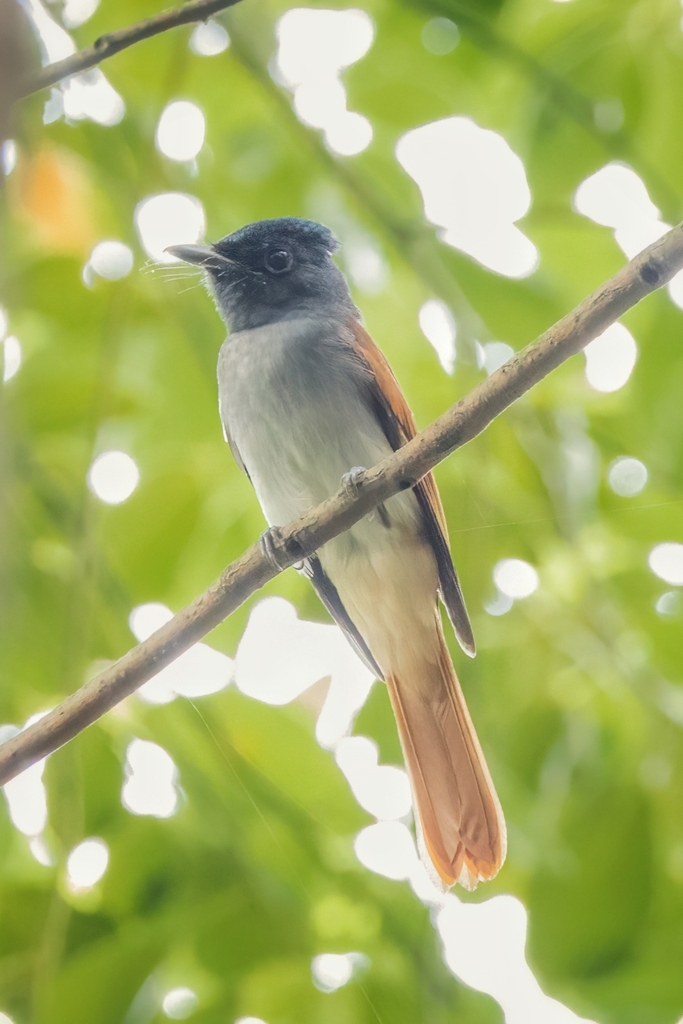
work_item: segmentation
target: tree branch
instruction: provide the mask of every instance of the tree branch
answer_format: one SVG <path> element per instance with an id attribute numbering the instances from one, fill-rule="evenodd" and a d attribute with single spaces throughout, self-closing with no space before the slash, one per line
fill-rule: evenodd
<path id="1" fill-rule="evenodd" d="M 482 432 L 497 416 L 554 369 L 585 346 L 645 296 L 668 282 L 683 266 L 683 223 L 655 242 L 527 348 L 516 355 L 407 444 L 364 475 L 355 495 L 344 489 L 278 532 L 278 555 L 283 568 L 301 560 L 350 527 L 380 503 L 410 487 L 447 456 Z M 279 573 L 256 544 L 224 571 L 211 587 L 152 636 L 69 697 L 34 725 L 0 746 L 0 786 L 70 740 L 203 637 L 242 604 L 248 597 Z"/>
<path id="2" fill-rule="evenodd" d="M 184 24 L 207 20 L 211 15 L 235 5 L 240 0 L 195 0 L 177 9 L 166 11 L 128 27 L 104 35 L 95 40 L 93 45 L 62 60 L 49 65 L 23 85 L 19 95 L 26 96 L 48 87 L 67 77 L 77 74 L 98 65 L 102 61 L 138 42 Z"/>

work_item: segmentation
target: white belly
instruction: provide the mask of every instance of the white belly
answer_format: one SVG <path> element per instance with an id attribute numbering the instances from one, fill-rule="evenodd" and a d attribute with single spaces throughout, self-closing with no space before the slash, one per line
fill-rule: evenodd
<path id="1" fill-rule="evenodd" d="M 289 522 L 339 490 L 343 475 L 356 466 L 372 467 L 392 452 L 375 414 L 363 398 L 363 383 L 339 341 L 318 344 L 320 328 L 311 321 L 291 321 L 231 336 L 224 345 L 219 359 L 220 410 L 223 423 L 247 470 L 269 525 L 280 526 Z M 430 547 L 421 536 L 419 507 L 412 491 L 396 495 L 385 504 L 389 527 L 375 511 L 318 552 L 323 568 L 337 588 L 344 605 L 385 670 L 390 670 L 395 657 L 386 646 L 387 638 L 407 638 L 419 620 L 433 630 L 437 583 L 436 563 Z"/>

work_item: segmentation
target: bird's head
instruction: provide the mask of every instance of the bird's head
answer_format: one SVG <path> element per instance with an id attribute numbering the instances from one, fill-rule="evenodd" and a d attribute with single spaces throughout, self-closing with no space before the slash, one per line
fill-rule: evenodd
<path id="1" fill-rule="evenodd" d="M 354 309 L 344 277 L 330 258 L 339 246 L 331 231 L 321 224 L 293 217 L 254 222 L 210 245 L 176 245 L 165 250 L 177 258 L 199 266 L 206 271 L 221 314 L 232 331 L 244 330 L 300 316 L 324 316 L 342 310 L 349 312 Z"/>

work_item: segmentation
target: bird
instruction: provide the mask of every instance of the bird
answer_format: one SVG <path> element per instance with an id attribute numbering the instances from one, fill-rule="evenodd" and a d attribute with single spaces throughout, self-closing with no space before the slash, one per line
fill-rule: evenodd
<path id="1" fill-rule="evenodd" d="M 272 533 L 337 492 L 342 484 L 356 486 L 365 467 L 372 467 L 416 435 L 415 420 L 387 360 L 364 327 L 345 278 L 333 258 L 340 245 L 329 227 L 295 216 L 251 222 L 211 245 L 174 245 L 165 250 L 174 257 L 202 268 L 228 333 L 218 358 L 219 409 L 225 437 L 236 461 L 251 481 L 270 529 L 263 534 L 264 552 L 273 557 Z M 457 882 L 468 889 L 495 876 L 506 857 L 506 833 L 503 813 L 446 644 L 439 611 L 439 597 L 445 605 L 458 642 L 466 654 L 475 656 L 475 643 L 460 584 L 452 562 L 444 513 L 435 481 L 430 472 L 411 489 L 400 492 L 302 562 L 300 567 L 360 657 L 387 686 L 412 790 L 418 848 L 432 882 L 443 892 Z"/>

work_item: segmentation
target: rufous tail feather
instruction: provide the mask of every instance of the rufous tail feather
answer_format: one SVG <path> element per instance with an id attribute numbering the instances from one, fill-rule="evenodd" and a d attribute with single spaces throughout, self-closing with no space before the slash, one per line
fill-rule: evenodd
<path id="1" fill-rule="evenodd" d="M 395 714 L 416 804 L 418 839 L 423 859 L 434 881 L 444 890 L 458 882 L 468 889 L 474 889 L 478 882 L 494 878 L 506 857 L 506 832 L 503 814 L 444 639 L 438 618 L 435 631 L 429 636 L 430 646 L 435 642 L 437 649 L 428 652 L 420 679 L 404 677 L 398 664 L 397 670 L 387 674 L 387 685 Z"/>

